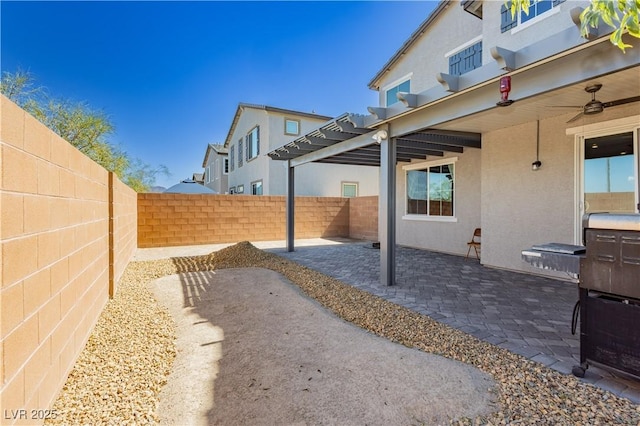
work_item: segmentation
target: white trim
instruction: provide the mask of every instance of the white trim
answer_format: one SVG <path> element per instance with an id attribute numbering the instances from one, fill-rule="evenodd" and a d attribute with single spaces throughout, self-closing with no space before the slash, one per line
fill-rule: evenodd
<path id="1" fill-rule="evenodd" d="M 579 135 L 589 137 L 606 135 L 612 132 L 623 131 L 631 131 L 636 127 L 640 127 L 640 115 L 631 116 L 607 121 L 584 125 L 578 127 L 566 128 L 566 136 L 575 135 Z"/>
<path id="2" fill-rule="evenodd" d="M 586 139 L 622 133 L 633 133 L 634 152 L 634 156 L 636 160 L 634 164 L 635 172 L 635 178 L 640 179 L 639 161 L 640 155 L 640 143 L 638 140 L 640 137 L 640 115 L 639 115 L 595 123 L 578 127 L 568 128 L 565 133 L 569 136 L 574 136 L 574 209 L 574 240 L 575 244 L 582 245 L 582 216 L 584 212 L 583 200 L 584 188 L 584 172 L 583 168 L 584 154 L 584 142 Z M 635 199 L 636 207 L 640 199 L 640 189 L 635 189 Z"/>
<path id="3" fill-rule="evenodd" d="M 403 215 L 402 220 L 412 221 L 435 222 L 444 222 L 457 223 L 458 221 L 457 216 L 432 216 L 413 214 L 415 215 Z"/>
<path id="4" fill-rule="evenodd" d="M 436 166 L 445 164 L 449 164 L 457 162 L 458 158 L 457 156 L 455 157 L 450 157 L 437 160 L 429 161 L 424 161 L 416 163 L 412 163 L 401 167 L 404 170 L 414 170 L 423 169 L 426 167 Z"/>
<path id="5" fill-rule="evenodd" d="M 520 15 L 518 15 L 518 25 L 510 30 L 511 35 L 515 34 L 547 18 L 560 13 L 560 8 L 561 4 L 556 6 L 552 6 L 552 9 L 541 14 L 524 23 L 520 23 Z"/>
<path id="6" fill-rule="evenodd" d="M 355 186 L 355 193 L 354 197 L 358 197 L 359 191 L 359 182 L 351 181 L 342 181 L 341 184 L 341 197 L 348 197 L 344 195 L 345 184 L 346 185 L 350 185 Z"/>
<path id="7" fill-rule="evenodd" d="M 388 90 L 394 87 L 399 85 L 404 82 L 411 79 L 413 75 L 413 72 L 411 72 L 406 75 L 393 81 L 393 82 L 389 83 L 381 88 L 380 91 L 385 93 L 385 96 Z"/>
<path id="8" fill-rule="evenodd" d="M 455 179 L 456 173 L 454 167 L 454 181 L 453 204 L 453 216 L 443 216 L 420 214 L 407 214 L 407 171 L 426 169 L 430 167 L 448 164 L 455 164 L 459 160 L 457 156 L 430 161 L 423 161 L 402 166 L 404 177 L 404 210 L 405 214 L 402 216 L 402 220 L 417 221 L 454 222 L 457 222 L 456 207 L 457 209 L 457 202 L 455 201 L 457 194 L 455 187 Z"/>
<path id="9" fill-rule="evenodd" d="M 476 37 L 445 53 L 443 57 L 448 58 L 473 45 L 474 45 L 479 42 L 482 41 L 483 37 L 484 36 L 480 35 Z"/>

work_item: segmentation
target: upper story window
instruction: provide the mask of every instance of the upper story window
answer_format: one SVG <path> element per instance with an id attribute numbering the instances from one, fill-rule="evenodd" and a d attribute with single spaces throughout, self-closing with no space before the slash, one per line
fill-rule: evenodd
<path id="1" fill-rule="evenodd" d="M 238 142 L 238 168 L 242 167 L 243 163 L 243 138 L 240 138 Z"/>
<path id="2" fill-rule="evenodd" d="M 300 134 L 300 121 L 298 120 L 285 118 L 284 123 L 284 131 L 286 135 L 296 135 L 296 136 Z"/>
<path id="3" fill-rule="evenodd" d="M 520 24 L 524 24 L 530 22 L 535 22 L 534 18 L 541 16 L 555 8 L 555 7 L 567 0 L 530 0 L 530 4 L 528 14 L 522 11 L 514 17 L 512 17 L 510 6 L 505 6 L 504 3 L 501 7 L 501 32 L 505 32 L 516 27 Z"/>
<path id="4" fill-rule="evenodd" d="M 248 161 L 258 156 L 260 152 L 259 149 L 259 126 L 255 126 L 245 137 L 246 143 L 246 160 Z"/>
<path id="5" fill-rule="evenodd" d="M 235 147 L 233 144 L 230 149 L 229 158 L 230 156 L 230 170 L 233 171 L 234 169 L 234 163 L 235 151 Z"/>
<path id="6" fill-rule="evenodd" d="M 223 174 L 226 175 L 229 173 L 229 158 L 226 158 L 226 156 L 223 160 Z"/>
<path id="7" fill-rule="evenodd" d="M 386 90 L 386 106 L 389 106 L 398 102 L 397 95 L 398 92 L 403 92 L 410 93 L 410 80 L 406 80 L 401 83 Z"/>
<path id="8" fill-rule="evenodd" d="M 207 166 L 205 170 L 205 181 L 206 183 L 210 183 L 211 179 L 210 178 L 210 166 Z"/>
<path id="9" fill-rule="evenodd" d="M 404 167 L 406 174 L 406 215 L 418 215 L 426 217 L 454 217 L 454 164 L 457 159 L 453 158 L 434 162 L 408 165 Z"/>
<path id="10" fill-rule="evenodd" d="M 449 74 L 454 75 L 460 75 L 482 66 L 482 40 L 478 41 L 474 39 L 471 45 L 465 44 L 454 53 L 449 55 Z"/>

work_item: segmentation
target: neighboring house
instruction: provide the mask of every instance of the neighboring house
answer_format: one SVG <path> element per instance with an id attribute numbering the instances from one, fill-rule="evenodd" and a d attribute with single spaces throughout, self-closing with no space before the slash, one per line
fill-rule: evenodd
<path id="1" fill-rule="evenodd" d="M 204 185 L 204 173 L 193 173 L 192 180 L 199 184 Z"/>
<path id="2" fill-rule="evenodd" d="M 582 215 L 596 211 L 637 212 L 639 207 L 640 61 L 638 39 L 630 40 L 636 47 L 624 53 L 609 43 L 605 24 L 586 39 L 581 37 L 576 17 L 588 1 L 532 0 L 531 14 L 512 18 L 501 1 L 443 1 L 372 79 L 368 87 L 379 92 L 379 105 L 369 108 L 370 116 L 345 115 L 341 119 L 368 133 L 346 137 L 331 146 L 309 153 L 291 144 L 270 153 L 272 159 L 288 160 L 293 166 L 309 161 L 350 161 L 355 164 L 375 149 L 379 152 L 380 176 L 380 200 L 381 282 L 391 284 L 394 278 L 394 243 L 464 256 L 475 228 L 482 228 L 481 263 L 489 266 L 568 279 L 566 274 L 537 269 L 522 261 L 521 252 L 533 245 L 550 242 L 582 244 Z M 373 136 L 381 142 L 378 148 L 370 143 Z"/>
<path id="3" fill-rule="evenodd" d="M 282 163 L 270 161 L 266 153 L 324 124 L 331 117 L 267 106 L 239 103 L 224 145 L 229 154 L 229 193 L 259 195 L 286 195 L 286 168 Z M 352 166 L 335 164 L 309 164 L 296 170 L 296 196 L 352 196 L 377 195 L 379 179 L 378 167 Z"/>
<path id="4" fill-rule="evenodd" d="M 227 150 L 222 144 L 208 144 L 205 154 L 202 167 L 204 168 L 203 180 L 203 184 L 209 188 L 220 194 L 224 194 L 229 193 L 228 184 L 229 160 Z"/>

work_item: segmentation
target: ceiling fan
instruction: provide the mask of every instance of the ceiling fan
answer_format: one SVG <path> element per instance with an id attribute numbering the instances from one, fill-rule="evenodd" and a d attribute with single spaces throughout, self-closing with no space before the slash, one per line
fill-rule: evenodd
<path id="1" fill-rule="evenodd" d="M 584 90 L 591 95 L 592 99 L 583 106 L 561 106 L 564 107 L 577 108 L 581 110 L 579 114 L 567 121 L 569 123 L 576 121 L 584 115 L 592 115 L 600 113 L 606 108 L 640 101 L 640 96 L 625 98 L 607 102 L 602 102 L 596 99 L 596 93 L 602 88 L 602 84 L 597 83 L 586 86 Z"/>

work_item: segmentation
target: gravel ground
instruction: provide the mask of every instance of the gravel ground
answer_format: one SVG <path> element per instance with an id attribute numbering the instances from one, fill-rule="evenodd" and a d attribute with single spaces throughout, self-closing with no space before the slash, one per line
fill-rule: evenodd
<path id="1" fill-rule="evenodd" d="M 475 419 L 458 419 L 454 424 L 542 424 L 557 425 L 640 424 L 640 407 L 625 399 L 581 382 L 572 376 L 562 374 L 437 322 L 430 318 L 384 300 L 273 254 L 258 250 L 249 243 L 244 242 L 209 255 L 130 263 L 122 279 L 117 296 L 109 302 L 87 344 L 53 408 L 58 410 L 59 416 L 50 424 L 152 424 L 157 422 L 156 410 L 159 392 L 169 373 L 175 356 L 175 326 L 171 317 L 152 297 L 147 287 L 151 280 L 170 274 L 227 268 L 250 267 L 268 268 L 280 273 L 297 285 L 307 294 L 344 319 L 381 336 L 404 345 L 467 363 L 491 375 L 497 383 L 500 410 L 487 417 Z"/>

